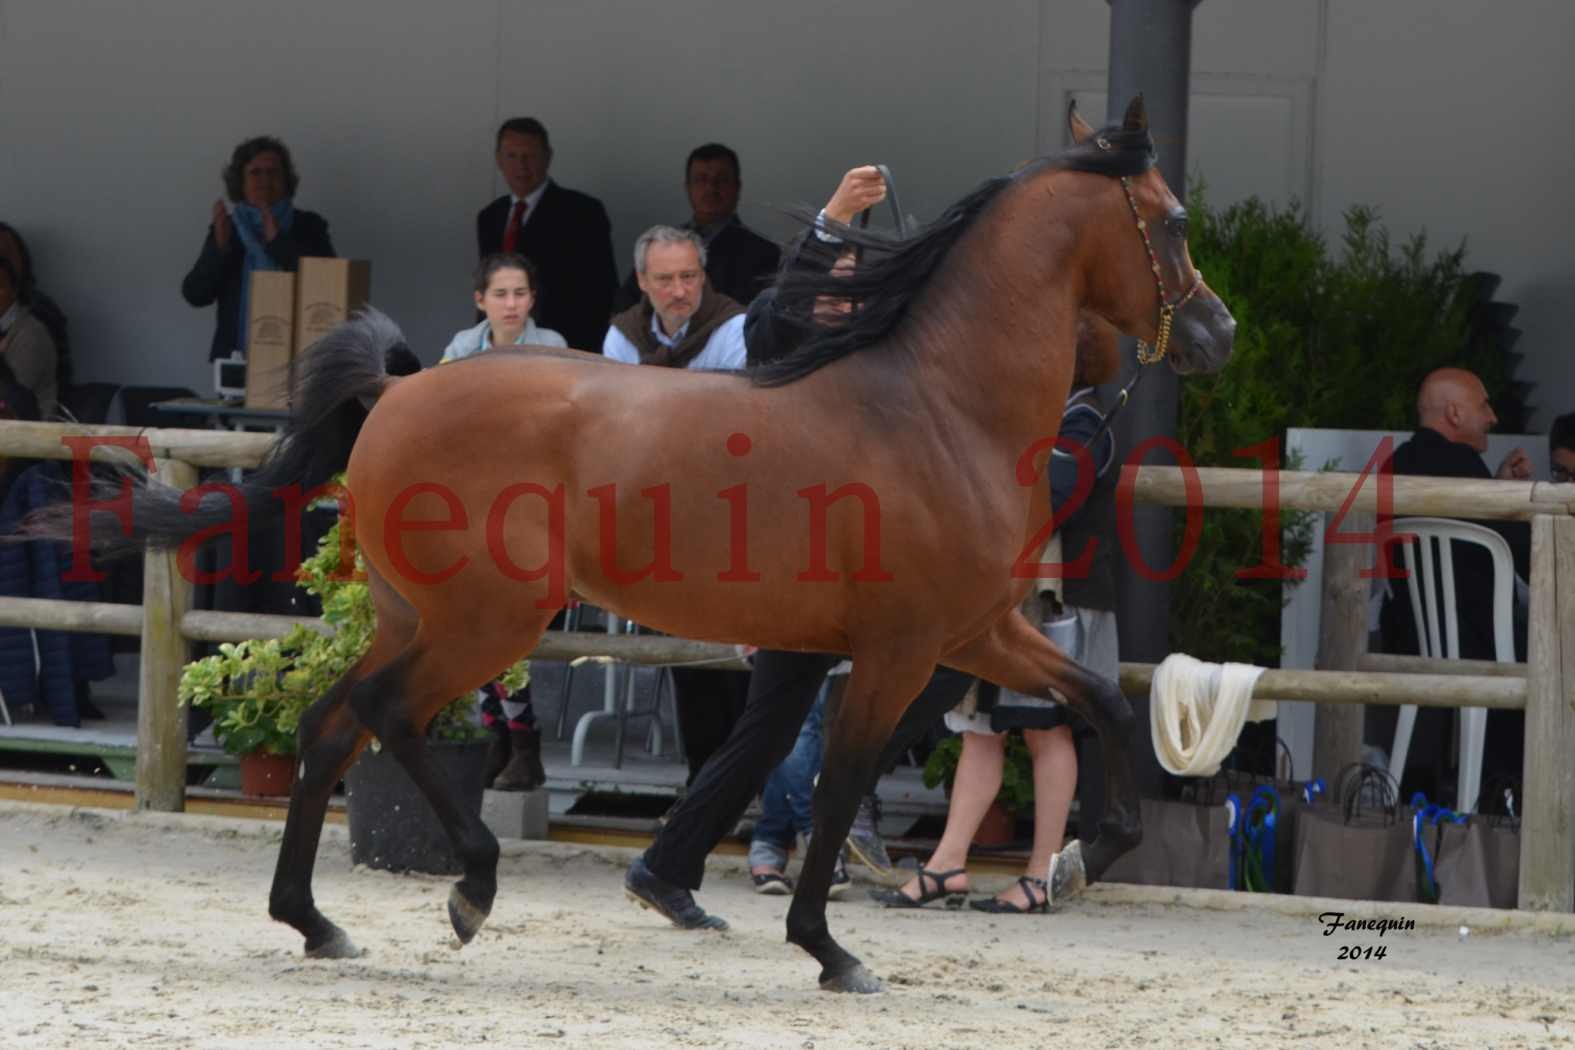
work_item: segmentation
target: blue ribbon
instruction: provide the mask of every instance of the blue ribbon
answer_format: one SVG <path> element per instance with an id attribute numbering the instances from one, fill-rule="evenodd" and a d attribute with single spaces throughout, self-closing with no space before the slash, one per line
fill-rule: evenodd
<path id="1" fill-rule="evenodd" d="M 1312 804 L 1315 799 L 1326 793 L 1326 783 L 1322 777 L 1312 780 L 1303 786 L 1302 793 L 1304 804 Z"/>
<path id="2" fill-rule="evenodd" d="M 1441 888 L 1436 879 L 1434 855 L 1427 846 L 1423 832 L 1424 827 L 1438 828 L 1441 821 L 1465 826 L 1467 817 L 1438 804 L 1429 804 L 1424 793 L 1419 791 L 1412 796 L 1411 805 L 1414 810 L 1413 819 L 1413 844 L 1419 858 L 1418 887 L 1419 896 L 1425 903 L 1437 903 L 1441 896 Z M 1441 830 L 1435 837 L 1435 842 L 1441 842 Z"/>
<path id="3" fill-rule="evenodd" d="M 1238 879 L 1239 861 L 1243 849 L 1242 826 L 1242 805 L 1238 796 L 1233 793 L 1226 797 L 1224 804 L 1228 814 L 1228 885 L 1230 889 L 1235 890 L 1240 888 Z"/>
<path id="4" fill-rule="evenodd" d="M 1268 785 L 1260 785 L 1254 791 L 1247 808 L 1244 824 L 1243 843 L 1243 888 L 1255 892 L 1272 892 L 1275 868 L 1275 847 L 1277 819 L 1281 801 L 1276 789 Z"/>

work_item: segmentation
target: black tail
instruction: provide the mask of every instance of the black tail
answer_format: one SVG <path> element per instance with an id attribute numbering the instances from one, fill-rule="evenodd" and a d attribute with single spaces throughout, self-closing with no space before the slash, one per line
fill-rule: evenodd
<path id="1" fill-rule="evenodd" d="M 409 371 L 400 364 L 413 358 L 399 328 L 383 313 L 368 307 L 313 345 L 291 368 L 292 407 L 289 420 L 260 467 L 238 486 L 252 529 L 279 521 L 289 504 L 277 494 L 293 486 L 301 494 L 323 485 L 343 470 L 369 410 L 391 380 L 390 361 L 395 372 Z M 109 500 L 121 494 L 128 479 L 133 492 L 130 533 L 117 516 L 106 512 L 93 514 L 90 541 L 95 552 L 110 559 L 152 548 L 174 548 L 190 537 L 234 520 L 238 508 L 221 492 L 207 493 L 194 510 L 181 508 L 182 492 L 148 477 L 144 471 L 123 468 L 95 483 L 95 498 Z M 24 520 L 16 538 L 73 539 L 72 505 L 68 502 L 39 509 Z"/>

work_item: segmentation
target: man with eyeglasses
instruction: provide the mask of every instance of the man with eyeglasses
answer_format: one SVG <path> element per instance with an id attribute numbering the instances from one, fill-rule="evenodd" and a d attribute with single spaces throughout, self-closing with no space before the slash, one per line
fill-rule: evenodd
<path id="1" fill-rule="evenodd" d="M 1557 483 L 1566 483 L 1575 481 L 1575 412 L 1555 418 L 1548 437 L 1549 444 L 1550 480 Z"/>

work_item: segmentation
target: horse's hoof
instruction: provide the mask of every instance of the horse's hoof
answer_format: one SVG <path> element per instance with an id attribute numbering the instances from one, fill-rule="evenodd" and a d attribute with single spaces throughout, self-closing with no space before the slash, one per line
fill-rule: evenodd
<path id="1" fill-rule="evenodd" d="M 457 884 L 451 890 L 448 902 L 449 917 L 455 932 L 462 944 L 468 944 L 487 919 L 490 909 L 483 909 L 474 904 L 463 894 Z"/>
<path id="2" fill-rule="evenodd" d="M 1082 892 L 1088 884 L 1087 875 L 1082 853 L 1082 842 L 1074 841 L 1062 851 L 1052 856 L 1048 881 L 1048 906 L 1053 909 L 1068 899 Z"/>
<path id="3" fill-rule="evenodd" d="M 842 993 L 873 994 L 884 991 L 884 984 L 861 964 L 855 964 L 851 969 L 832 975 L 823 974 L 820 980 L 820 988 L 825 991 Z"/>
<path id="4" fill-rule="evenodd" d="M 334 927 L 327 939 L 316 945 L 308 944 L 305 949 L 305 957 L 315 959 L 351 959 L 360 957 L 366 953 L 354 944 L 341 928 Z"/>

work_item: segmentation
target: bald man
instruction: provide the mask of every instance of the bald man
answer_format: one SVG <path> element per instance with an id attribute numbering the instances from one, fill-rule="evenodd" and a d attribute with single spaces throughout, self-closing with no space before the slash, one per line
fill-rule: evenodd
<path id="1" fill-rule="evenodd" d="M 1441 368 L 1427 375 L 1416 399 L 1419 425 L 1412 438 L 1396 448 L 1388 468 L 1397 474 L 1486 479 L 1531 480 L 1532 464 L 1524 449 L 1516 448 L 1492 472 L 1483 459 L 1489 433 L 1498 421 L 1483 383 L 1474 373 L 1458 368 Z M 1495 659 L 1491 557 L 1480 547 L 1452 544 L 1461 658 Z M 1432 801 L 1453 800 L 1455 792 L 1444 788 L 1452 755 L 1450 744 L 1453 711 L 1429 707 L 1418 711 L 1402 793 L 1424 790 Z M 1523 713 L 1493 710 L 1489 715 L 1484 761 L 1484 783 L 1491 775 L 1519 777 L 1523 747 Z M 1383 607 L 1381 623 L 1385 651 L 1413 655 L 1420 651 L 1406 583 L 1395 579 Z M 1477 521 L 1502 535 L 1512 549 L 1516 572 L 1524 579 L 1529 577 L 1530 529 L 1525 522 Z M 1365 730 L 1368 741 L 1388 750 L 1393 744 L 1397 707 L 1368 707 Z M 1523 624 L 1516 624 L 1517 659 L 1524 660 L 1526 639 Z"/>
<path id="2" fill-rule="evenodd" d="M 1397 472 L 1437 476 L 1488 477 L 1485 464 L 1479 459 L 1488 446 L 1488 434 L 1497 423 L 1486 388 L 1475 374 L 1460 368 L 1440 368 L 1429 374 L 1424 380 L 1418 395 L 1417 410 L 1420 428 L 1416 436 L 1402 448 L 1422 442 L 1418 449 L 1424 469 L 1406 470 L 1399 469 L 1400 453 L 1396 453 Z M 1517 447 L 1502 461 L 1493 477 L 1510 480 L 1531 480 L 1532 462 L 1523 449 Z M 1460 466 L 1459 470 L 1425 469 L 1435 463 L 1439 466 Z M 1429 430 L 1447 444 L 1440 444 L 1423 434 Z"/>

